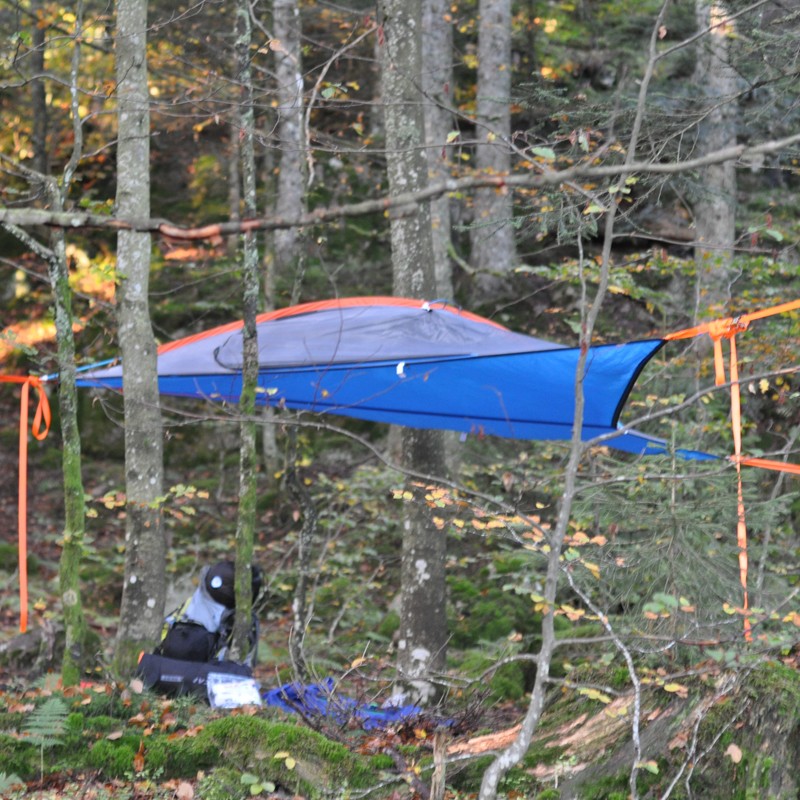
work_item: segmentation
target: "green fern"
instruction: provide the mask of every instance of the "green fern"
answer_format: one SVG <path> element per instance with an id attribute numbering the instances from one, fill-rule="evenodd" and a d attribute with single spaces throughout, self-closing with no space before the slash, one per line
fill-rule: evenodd
<path id="1" fill-rule="evenodd" d="M 0 796 L 5 796 L 13 789 L 22 789 L 25 785 L 24 781 L 14 773 L 8 774 L 4 772 L 0 772 Z"/>
<path id="2" fill-rule="evenodd" d="M 64 701 L 58 697 L 50 697 L 33 711 L 25 720 L 22 727 L 22 732 L 28 742 L 40 748 L 40 777 L 43 777 L 44 765 L 44 750 L 54 747 L 61 743 L 64 734 L 66 730 L 66 723 L 69 710 Z"/>

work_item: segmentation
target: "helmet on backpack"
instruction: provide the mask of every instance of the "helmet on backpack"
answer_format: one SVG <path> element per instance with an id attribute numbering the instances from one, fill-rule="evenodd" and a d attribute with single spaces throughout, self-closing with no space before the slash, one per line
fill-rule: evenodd
<path id="1" fill-rule="evenodd" d="M 205 575 L 205 587 L 207 592 L 215 601 L 230 609 L 235 608 L 235 591 L 234 587 L 235 577 L 235 564 L 231 561 L 222 561 L 212 566 Z M 262 585 L 262 569 L 257 565 L 252 565 L 252 596 L 254 601 L 257 597 Z"/>

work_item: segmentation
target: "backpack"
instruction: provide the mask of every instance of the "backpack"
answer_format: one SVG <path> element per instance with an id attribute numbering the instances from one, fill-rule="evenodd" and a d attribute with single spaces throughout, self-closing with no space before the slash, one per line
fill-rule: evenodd
<path id="1" fill-rule="evenodd" d="M 233 562 L 222 562 L 202 570 L 197 590 L 181 607 L 166 618 L 161 642 L 153 653 L 172 659 L 195 662 L 224 661 L 231 643 L 235 611 L 233 584 Z M 254 664 L 257 650 L 258 622 L 254 612 L 249 638 L 250 650 L 242 662 L 249 666 Z M 261 569 L 253 566 L 254 600 L 261 588 Z"/>

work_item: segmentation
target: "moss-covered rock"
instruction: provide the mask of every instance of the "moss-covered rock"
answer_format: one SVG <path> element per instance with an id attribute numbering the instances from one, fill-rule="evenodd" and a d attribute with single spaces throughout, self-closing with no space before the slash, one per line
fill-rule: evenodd
<path id="1" fill-rule="evenodd" d="M 241 773 L 249 773 L 300 795 L 318 797 L 323 793 L 346 785 L 355 788 L 367 788 L 378 783 L 382 771 L 392 767 L 391 759 L 385 756 L 363 757 L 353 753 L 343 746 L 305 727 L 248 716 L 239 715 L 213 720 L 196 736 L 164 743 L 166 752 L 165 773 L 174 777 L 193 775 L 199 770 L 208 770 L 222 764 Z"/>

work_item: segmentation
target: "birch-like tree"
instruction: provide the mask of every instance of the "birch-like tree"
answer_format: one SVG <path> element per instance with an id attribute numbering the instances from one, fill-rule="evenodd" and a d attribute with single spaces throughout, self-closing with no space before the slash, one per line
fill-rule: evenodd
<path id="1" fill-rule="evenodd" d="M 126 499 L 125 574 L 114 663 L 117 673 L 124 674 L 134 666 L 139 652 L 156 644 L 162 626 L 166 591 L 165 582 L 166 548 L 159 505 L 163 482 L 163 438 L 156 368 L 156 345 L 149 313 L 150 235 L 128 230 L 117 233 L 118 316 L 119 342 L 124 366 L 125 462 Z M 147 0 L 118 0 L 116 27 L 116 66 L 118 121 L 116 205 L 119 215 L 142 218 L 150 216 L 150 124 L 147 58 Z"/>
<path id="2" fill-rule="evenodd" d="M 430 677 L 444 666 L 446 641 L 445 535 L 434 527 L 421 496 L 418 502 L 408 505 L 403 522 L 401 578 L 401 617 L 398 647 L 401 678 L 420 702 L 432 701 L 437 691 Z M 384 41 L 381 58 L 387 165 L 390 194 L 419 191 L 427 185 L 428 165 L 425 155 L 425 135 L 421 86 L 421 0 L 381 0 Z M 436 290 L 429 204 L 425 202 L 397 209 L 390 217 L 394 295 L 433 299 Z M 445 473 L 444 440 L 441 432 L 404 428 L 401 434 L 402 465 L 408 470 L 428 476 L 441 476 Z"/>

